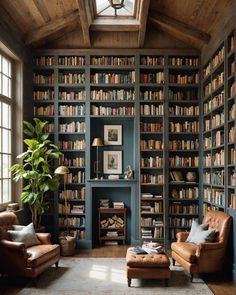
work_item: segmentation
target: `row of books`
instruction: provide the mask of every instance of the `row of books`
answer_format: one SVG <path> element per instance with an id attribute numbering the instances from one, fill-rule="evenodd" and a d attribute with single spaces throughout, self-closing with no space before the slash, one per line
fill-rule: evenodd
<path id="1" fill-rule="evenodd" d="M 164 183 L 164 176 L 162 174 L 158 175 L 146 174 L 141 174 L 141 183 L 144 184 L 155 184 L 160 185 Z"/>
<path id="2" fill-rule="evenodd" d="M 154 123 L 140 122 L 140 131 L 142 132 L 146 132 L 159 133 L 163 132 L 163 124 L 161 123 Z"/>
<path id="3" fill-rule="evenodd" d="M 146 213 L 163 213 L 163 202 L 161 201 L 159 202 L 141 202 L 141 214 Z"/>
<path id="4" fill-rule="evenodd" d="M 192 66 L 196 67 L 199 66 L 199 58 L 197 57 L 172 57 L 170 58 L 169 59 L 169 65 L 178 66 Z"/>
<path id="5" fill-rule="evenodd" d="M 155 157 L 143 158 L 140 159 L 140 164 L 141 168 L 159 168 L 163 167 L 163 158 L 158 156 Z"/>
<path id="6" fill-rule="evenodd" d="M 225 99 L 225 95 L 224 91 L 225 90 L 221 91 L 221 93 L 216 95 L 211 99 L 210 100 L 205 102 L 204 105 L 204 114 L 206 114 L 220 106 L 224 104 Z"/>
<path id="7" fill-rule="evenodd" d="M 55 82 L 55 75 L 53 74 L 44 75 L 35 73 L 33 75 L 33 83 L 36 84 L 54 84 Z"/>
<path id="8" fill-rule="evenodd" d="M 59 198 L 60 200 L 64 199 L 71 200 L 69 199 L 81 200 L 85 200 L 85 187 L 81 187 L 83 188 L 72 190 L 66 190 L 59 193 Z"/>
<path id="9" fill-rule="evenodd" d="M 67 203 L 67 207 L 66 204 L 63 204 L 59 203 L 58 206 L 58 213 L 61 214 L 83 214 L 85 211 L 85 206 L 84 204 L 76 205 L 72 205 Z"/>
<path id="10" fill-rule="evenodd" d="M 82 140 L 70 141 L 59 141 L 59 149 L 66 150 L 80 150 L 85 149 L 86 145 L 85 141 L 83 138 Z"/>
<path id="11" fill-rule="evenodd" d="M 70 173 L 65 175 L 65 183 L 69 184 L 72 183 L 84 183 L 85 181 L 85 172 L 83 171 L 79 171 L 75 174 Z"/>
<path id="12" fill-rule="evenodd" d="M 59 132 L 67 133 L 80 132 L 85 132 L 85 122 L 81 121 L 82 122 L 78 121 L 74 121 L 70 123 L 59 124 Z"/>
<path id="13" fill-rule="evenodd" d="M 184 205 L 180 202 L 172 202 L 169 206 L 169 213 L 172 214 L 198 214 L 199 212 L 199 206 L 197 204 L 185 205 Z"/>
<path id="14" fill-rule="evenodd" d="M 124 107 L 126 106 L 120 107 L 108 107 L 92 105 L 91 108 L 91 113 L 92 115 L 96 115 L 103 116 L 101 115 L 110 116 L 116 116 L 118 115 L 123 116 L 127 115 L 128 116 L 133 116 L 135 115 L 135 111 L 134 107 Z"/>
<path id="15" fill-rule="evenodd" d="M 72 100 L 84 101 L 86 98 L 86 92 L 85 90 L 82 90 L 78 91 L 72 91 L 68 92 L 64 91 L 59 91 L 58 98 L 59 100 L 63 100 L 67 101 Z"/>
<path id="16" fill-rule="evenodd" d="M 198 199 L 199 197 L 199 188 L 197 187 L 191 187 L 187 188 L 176 188 L 172 189 L 170 194 L 171 198 L 176 199 Z"/>
<path id="17" fill-rule="evenodd" d="M 164 92 L 163 90 L 155 91 L 149 90 L 145 90 L 147 91 L 141 91 L 140 94 L 140 100 L 153 101 L 164 101 Z"/>
<path id="18" fill-rule="evenodd" d="M 134 101 L 135 99 L 135 91 L 133 90 L 129 90 L 121 89 L 115 90 L 117 89 L 109 90 L 100 89 L 98 90 L 93 90 L 90 92 L 91 100 L 108 101 Z"/>
<path id="19" fill-rule="evenodd" d="M 86 111 L 85 105 L 81 104 L 83 105 L 60 105 L 59 108 L 59 115 L 62 116 L 84 116 Z"/>
<path id="20" fill-rule="evenodd" d="M 184 123 L 180 123 L 170 122 L 169 125 L 169 131 L 172 132 L 189 132 L 198 133 L 199 131 L 199 121 L 185 121 Z"/>
<path id="21" fill-rule="evenodd" d="M 140 107 L 140 115 L 147 116 L 149 115 L 154 116 L 163 116 L 164 112 L 164 108 L 163 104 L 158 105 L 158 106 L 152 104 L 150 105 L 148 104 L 147 106 L 146 104 L 144 105 L 141 104 Z"/>
<path id="22" fill-rule="evenodd" d="M 59 56 L 58 59 L 58 63 L 59 65 L 72 66 L 79 66 L 79 65 L 81 66 L 85 65 L 85 57 L 83 56 Z"/>
<path id="23" fill-rule="evenodd" d="M 198 95 L 195 89 L 190 89 L 192 90 L 185 90 L 177 91 L 169 90 L 169 100 L 174 102 L 183 101 L 189 101 L 198 102 L 197 99 Z"/>
<path id="24" fill-rule="evenodd" d="M 210 203 L 212 203 L 222 206 L 226 205 L 225 204 L 225 192 L 223 190 L 208 188 L 204 188 L 204 200 Z"/>
<path id="25" fill-rule="evenodd" d="M 101 72 L 93 74 L 90 76 L 90 80 L 91 84 L 120 84 L 135 83 L 135 71 L 132 71 L 128 72 L 126 73 L 128 74 L 108 73 Z"/>
<path id="26" fill-rule="evenodd" d="M 85 217 L 64 218 L 59 217 L 58 220 L 58 225 L 61 226 L 78 227 L 85 227 Z"/>
<path id="27" fill-rule="evenodd" d="M 152 193 L 144 192 L 142 193 L 141 194 L 141 198 L 150 198 L 157 199 L 155 198 L 159 199 L 162 199 L 164 197 L 161 195 L 156 195 Z"/>
<path id="28" fill-rule="evenodd" d="M 170 157 L 169 160 L 169 165 L 172 167 L 198 167 L 199 163 L 199 158 L 198 156 L 192 157 L 181 157 L 177 155 L 174 157 Z"/>
<path id="29" fill-rule="evenodd" d="M 182 139 L 184 140 L 170 140 L 169 142 L 169 146 L 170 150 L 198 150 L 199 148 L 199 141 L 198 139 L 192 140 L 186 140 Z"/>
<path id="30" fill-rule="evenodd" d="M 85 82 L 85 73 L 59 73 L 58 80 L 59 83 L 66 84 L 84 84 Z"/>
<path id="31" fill-rule="evenodd" d="M 155 72 L 151 73 L 141 72 L 140 75 L 140 83 L 148 83 L 163 84 L 164 82 L 164 72 Z"/>
<path id="32" fill-rule="evenodd" d="M 60 159 L 59 157 L 59 165 L 69 166 L 78 167 L 78 168 L 86 166 L 85 165 L 85 158 L 83 157 L 77 156 L 79 157 L 73 158 L 68 158 L 63 155 Z"/>
<path id="33" fill-rule="evenodd" d="M 199 82 L 199 74 L 197 73 L 195 73 L 190 75 L 176 74 L 170 74 L 169 77 L 169 81 L 170 83 L 185 84 L 198 84 Z"/>
<path id="34" fill-rule="evenodd" d="M 163 142 L 161 140 L 149 139 L 147 140 L 141 140 L 140 142 L 140 146 L 141 150 L 163 150 Z"/>
<path id="35" fill-rule="evenodd" d="M 44 100 L 54 100 L 55 96 L 54 90 L 48 89 L 43 91 L 41 90 L 37 90 L 39 91 L 34 90 L 33 93 L 33 98 L 35 101 Z"/>
<path id="36" fill-rule="evenodd" d="M 50 105 L 52 104 L 49 105 L 45 107 L 35 107 L 34 105 L 33 109 L 33 112 L 34 116 L 54 116 L 54 105 Z"/>
<path id="37" fill-rule="evenodd" d="M 186 106 L 184 107 L 176 105 L 176 106 L 169 107 L 169 113 L 170 115 L 183 116 L 198 116 L 199 114 L 199 106 Z"/>
<path id="38" fill-rule="evenodd" d="M 92 56 L 90 60 L 91 65 L 112 65 L 116 66 L 123 65 L 134 65 L 135 63 L 135 57 L 133 56 L 97 56 L 99 57 Z"/>
<path id="39" fill-rule="evenodd" d="M 147 217 L 143 217 L 142 215 L 141 220 L 141 226 L 147 226 L 145 227 L 151 226 L 162 227 L 164 225 L 163 220 L 162 218 L 157 218 Z"/>

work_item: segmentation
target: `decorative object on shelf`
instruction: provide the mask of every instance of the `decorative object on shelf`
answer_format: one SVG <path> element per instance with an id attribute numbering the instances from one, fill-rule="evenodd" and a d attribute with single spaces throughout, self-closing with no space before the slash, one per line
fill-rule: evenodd
<path id="1" fill-rule="evenodd" d="M 99 153 L 99 147 L 103 146 L 103 143 L 101 138 L 94 138 L 92 144 L 92 146 L 96 147 L 96 161 L 94 163 L 94 171 L 96 175 L 95 179 L 99 179 L 99 159 L 98 161 Z"/>
<path id="2" fill-rule="evenodd" d="M 46 121 L 42 121 L 37 118 L 33 118 L 34 124 L 24 121 L 25 128 L 23 133 L 28 136 L 24 141 L 28 149 L 23 153 L 16 157 L 22 161 L 18 164 L 14 164 L 11 168 L 11 171 L 14 176 L 13 180 L 17 181 L 21 179 L 25 180 L 25 185 L 20 197 L 23 202 L 28 204 L 32 215 L 32 219 L 35 229 L 40 228 L 41 217 L 47 208 L 48 203 L 45 199 L 45 194 L 49 191 L 56 191 L 59 186 L 59 180 L 58 176 L 53 174 L 52 165 L 54 160 L 59 158 L 61 154 L 57 146 L 53 144 L 49 138 L 49 133 L 45 131 L 47 130 L 48 122 Z"/>
<path id="3" fill-rule="evenodd" d="M 65 204 L 65 208 L 66 228 L 66 232 L 59 237 L 61 249 L 61 254 L 64 256 L 69 256 L 73 254 L 75 249 L 76 243 L 76 238 L 69 235 L 69 231 L 68 218 L 67 214 L 68 212 L 68 207 L 66 190 L 66 186 L 65 175 L 70 173 L 68 167 L 64 166 L 58 166 L 54 172 L 54 173 L 58 175 L 63 175 L 63 192 Z"/>
<path id="4" fill-rule="evenodd" d="M 104 164 L 103 166 L 104 174 L 122 174 L 122 151 L 104 151 Z"/>
<path id="5" fill-rule="evenodd" d="M 196 177 L 197 179 L 196 172 L 192 171 L 188 171 L 186 175 L 186 178 L 188 182 L 196 182 Z"/>
<path id="6" fill-rule="evenodd" d="M 125 173 L 124 171 L 125 177 L 125 179 L 132 179 L 133 177 L 133 171 L 131 167 L 131 165 L 128 165 L 126 168 Z"/>
<path id="7" fill-rule="evenodd" d="M 104 125 L 104 144 L 107 145 L 122 145 L 122 125 Z"/>

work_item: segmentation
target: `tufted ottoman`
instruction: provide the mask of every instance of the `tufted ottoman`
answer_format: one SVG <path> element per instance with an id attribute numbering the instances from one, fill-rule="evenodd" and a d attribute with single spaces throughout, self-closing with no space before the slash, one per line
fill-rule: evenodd
<path id="1" fill-rule="evenodd" d="M 131 285 L 131 279 L 133 278 L 148 279 L 165 279 L 166 286 L 167 284 L 168 286 L 168 280 L 170 277 L 170 262 L 168 257 L 165 253 L 157 254 L 151 255 L 153 254 L 134 254 L 129 250 L 133 248 L 128 248 L 126 257 L 127 275 L 128 286 L 130 287 Z"/>

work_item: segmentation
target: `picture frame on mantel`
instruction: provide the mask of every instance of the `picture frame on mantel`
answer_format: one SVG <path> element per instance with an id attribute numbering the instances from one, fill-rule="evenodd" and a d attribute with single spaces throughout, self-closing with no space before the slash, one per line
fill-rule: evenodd
<path id="1" fill-rule="evenodd" d="M 103 173 L 106 174 L 122 174 L 122 151 L 104 151 L 103 154 Z"/>
<path id="2" fill-rule="evenodd" d="M 122 145 L 122 125 L 104 125 L 104 145 Z"/>

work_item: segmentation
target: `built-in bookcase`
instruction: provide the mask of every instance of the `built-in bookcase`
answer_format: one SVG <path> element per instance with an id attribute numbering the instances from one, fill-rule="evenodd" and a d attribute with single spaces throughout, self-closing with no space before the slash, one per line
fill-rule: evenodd
<path id="1" fill-rule="evenodd" d="M 168 97 L 168 125 L 169 130 L 168 143 L 168 180 L 169 184 L 168 193 L 168 214 L 169 240 L 172 241 L 176 238 L 176 232 L 189 230 L 193 219 L 198 220 L 199 214 L 199 133 L 200 129 L 199 118 L 200 114 L 199 105 L 199 70 L 200 62 L 198 56 L 188 56 L 184 57 L 174 56 L 168 56 L 168 78 L 169 82 Z"/>
<path id="2" fill-rule="evenodd" d="M 66 191 L 61 187 L 53 205 L 50 225 L 57 237 L 66 228 L 65 217 L 69 217 L 69 229 L 77 233 L 79 246 L 91 247 L 99 241 L 98 228 L 98 217 L 99 199 L 108 198 L 111 204 L 115 201 L 123 201 L 127 210 L 127 243 L 139 243 L 143 241 L 156 241 L 165 245 L 175 238 L 176 231 L 189 229 L 193 218 L 198 220 L 199 214 L 199 115 L 199 56 L 190 52 L 185 55 L 141 51 L 134 54 L 130 51 L 118 53 L 95 51 L 84 52 L 79 50 L 71 51 L 36 52 L 34 56 L 34 115 L 49 121 L 49 133 L 64 155 L 56 165 L 67 165 L 70 171 L 66 178 Z M 119 152 L 121 156 L 121 172 L 109 180 L 105 158 L 108 152 Z M 121 138 L 116 142 L 107 142 L 105 134 L 110 125 L 121 130 Z M 132 179 L 126 179 L 124 173 L 128 165 L 132 167 L 133 173 Z M 97 148 L 92 146 L 93 138 L 101 138 L 104 145 Z M 96 174 L 95 163 L 98 151 L 99 178 L 95 180 Z M 196 176 L 193 181 L 187 177 L 189 173 Z M 65 206 L 65 197 L 68 201 L 68 207 Z M 50 215 L 45 214 L 45 221 Z"/>
<path id="3" fill-rule="evenodd" d="M 140 55 L 140 101 L 139 109 L 140 113 L 140 239 L 146 241 L 156 241 L 164 244 L 165 236 L 165 223 L 164 219 L 165 207 L 164 197 L 165 199 L 164 162 L 164 125 L 165 127 L 164 116 L 164 56 L 157 55 Z"/>
<path id="4" fill-rule="evenodd" d="M 235 116 L 236 112 L 235 107 L 235 34 L 233 31 L 220 45 L 203 69 L 203 143 L 203 204 L 204 208 L 203 213 L 207 210 L 218 210 L 227 211 L 232 205 L 235 193 L 235 165 L 236 161 L 235 150 Z"/>

